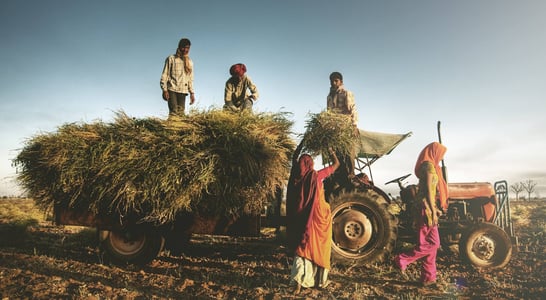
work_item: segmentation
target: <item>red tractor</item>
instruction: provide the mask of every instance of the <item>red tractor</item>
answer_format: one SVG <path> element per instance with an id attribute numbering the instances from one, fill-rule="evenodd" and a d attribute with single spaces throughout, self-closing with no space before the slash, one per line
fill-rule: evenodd
<path id="1" fill-rule="evenodd" d="M 413 218 L 410 208 L 415 200 L 417 185 L 413 184 L 404 186 L 403 182 L 410 174 L 391 180 L 385 184 L 397 183 L 400 188 L 400 197 L 392 197 L 374 185 L 370 165 L 381 157 L 388 154 L 401 142 L 412 134 L 390 134 L 369 132 L 360 130 L 361 140 L 357 161 L 355 186 L 341 190 L 328 191 L 333 217 L 333 257 L 335 262 L 341 264 L 366 264 L 384 260 L 393 252 L 397 243 L 416 241 L 416 231 L 412 228 Z M 501 268 L 509 262 L 512 252 L 512 241 L 516 242 L 510 217 L 510 206 L 506 181 L 500 181 L 493 184 L 481 182 L 467 183 L 448 183 L 450 197 L 448 211 L 440 220 L 439 227 L 443 247 L 458 244 L 459 252 L 462 260 L 480 268 Z M 372 180 L 368 180 L 364 172 L 366 168 Z"/>

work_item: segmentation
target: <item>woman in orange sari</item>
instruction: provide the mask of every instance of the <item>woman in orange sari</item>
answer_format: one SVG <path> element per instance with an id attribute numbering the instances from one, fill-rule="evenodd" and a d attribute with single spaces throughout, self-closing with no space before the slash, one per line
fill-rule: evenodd
<path id="1" fill-rule="evenodd" d="M 442 211 L 447 209 L 448 189 L 439 164 L 448 149 L 438 142 L 433 142 L 426 146 L 421 152 L 417 160 L 415 167 L 415 173 L 419 179 L 419 186 L 416 200 L 417 204 L 417 212 L 420 217 L 417 219 L 418 233 L 418 242 L 414 248 L 410 252 L 400 254 L 395 257 L 395 262 L 398 268 L 404 271 L 408 265 L 422 258 L 421 283 L 426 286 L 436 283 L 436 262 L 437 250 L 440 246 L 440 239 L 438 229 L 438 219 Z"/>
<path id="2" fill-rule="evenodd" d="M 328 283 L 327 277 L 330 267 L 332 224 L 332 218 L 329 204 L 325 201 L 322 181 L 333 173 L 340 165 L 334 151 L 330 151 L 334 164 L 318 171 L 314 170 L 314 161 L 307 153 L 298 158 L 302 145 L 301 143 L 294 153 L 291 173 L 287 189 L 287 242 L 289 250 L 294 252 L 294 260 L 291 271 L 291 282 L 296 282 L 295 294 L 299 293 L 302 287 L 306 288 L 313 287 L 325 287 Z"/>

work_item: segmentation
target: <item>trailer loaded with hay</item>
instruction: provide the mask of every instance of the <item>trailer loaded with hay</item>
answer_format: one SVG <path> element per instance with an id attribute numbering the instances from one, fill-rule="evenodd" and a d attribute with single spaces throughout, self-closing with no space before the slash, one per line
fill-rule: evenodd
<path id="1" fill-rule="evenodd" d="M 180 252 L 192 233 L 252 235 L 259 233 L 259 216 L 264 206 L 288 178 L 290 158 L 295 147 L 290 131 L 292 124 L 284 113 L 235 114 L 218 110 L 194 111 L 188 116 L 171 117 L 167 120 L 148 118 L 137 119 L 120 112 L 112 123 L 99 121 L 89 124 L 72 123 L 60 126 L 56 132 L 41 134 L 32 137 L 14 160 L 20 182 L 39 207 L 47 211 L 52 211 L 57 224 L 96 227 L 99 233 L 101 250 L 112 262 L 143 264 L 155 258 L 165 245 L 173 252 Z"/>

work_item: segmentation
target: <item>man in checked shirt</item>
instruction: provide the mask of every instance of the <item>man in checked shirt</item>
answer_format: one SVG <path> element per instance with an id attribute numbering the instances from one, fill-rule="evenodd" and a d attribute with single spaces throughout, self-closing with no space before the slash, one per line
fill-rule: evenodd
<path id="1" fill-rule="evenodd" d="M 173 114 L 184 115 L 186 97 L 189 93 L 190 97 L 190 105 L 194 103 L 195 99 L 193 85 L 194 76 L 193 67 L 193 63 L 189 55 L 190 48 L 191 44 L 190 40 L 186 38 L 182 38 L 179 42 L 176 54 L 168 56 L 166 59 L 161 78 L 160 83 L 163 99 L 168 102 L 169 115 L 175 115 Z"/>
<path id="2" fill-rule="evenodd" d="M 329 77 L 330 81 L 330 90 L 327 99 L 327 110 L 337 113 L 349 116 L 353 125 L 355 138 L 359 138 L 358 123 L 358 116 L 355 104 L 354 96 L 352 92 L 346 89 L 343 83 L 343 77 L 341 73 L 337 72 L 332 72 Z M 337 156 L 340 162 L 340 166 L 332 176 L 332 180 L 338 183 L 341 187 L 350 188 L 352 187 L 352 180 L 354 176 L 354 171 L 356 154 L 353 148 L 350 153 L 336 153 Z"/>

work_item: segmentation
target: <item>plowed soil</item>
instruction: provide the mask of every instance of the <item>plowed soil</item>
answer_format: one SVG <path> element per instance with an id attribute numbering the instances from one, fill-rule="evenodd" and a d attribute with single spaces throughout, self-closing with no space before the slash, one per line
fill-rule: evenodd
<path id="1" fill-rule="evenodd" d="M 402 276 L 387 262 L 364 267 L 341 267 L 334 264 L 330 274 L 331 284 L 323 289 L 304 289 L 299 295 L 293 295 L 289 279 L 291 259 L 273 229 L 264 229 L 261 237 L 248 238 L 200 235 L 194 235 L 183 255 L 175 256 L 165 252 L 147 266 L 116 266 L 103 263 L 97 249 L 96 234 L 93 229 L 80 227 L 55 226 L 38 212 L 30 199 L 1 199 L 0 204 L 0 292 L 2 299 L 542 299 L 546 293 L 546 202 L 518 202 L 512 204 L 514 227 L 519 238 L 519 243 L 509 264 L 501 270 L 478 270 L 461 262 L 455 252 L 444 249 L 440 251 L 437 262 L 439 273 L 438 283 L 434 286 L 422 287 L 417 283 L 419 276 L 419 265 L 410 266 L 406 276 Z M 13 217 L 15 209 L 18 215 Z"/>

